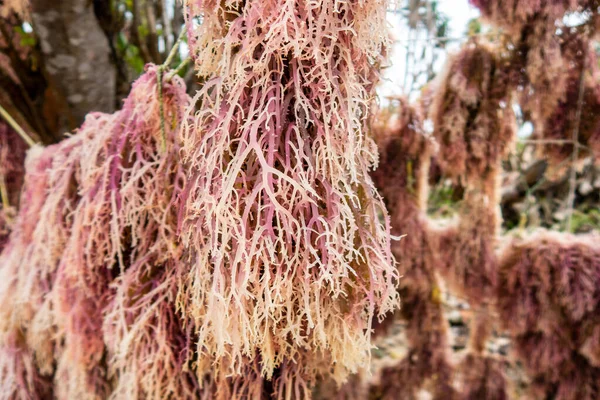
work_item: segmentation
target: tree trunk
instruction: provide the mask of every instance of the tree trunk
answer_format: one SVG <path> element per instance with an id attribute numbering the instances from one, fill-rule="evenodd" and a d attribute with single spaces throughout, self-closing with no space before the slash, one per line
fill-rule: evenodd
<path id="1" fill-rule="evenodd" d="M 110 60 L 110 49 L 108 41 L 95 16 L 92 1 L 86 0 L 64 0 L 58 1 L 32 0 L 32 19 L 44 57 L 45 66 L 52 84 L 67 101 L 69 111 L 61 123 L 61 129 L 66 130 L 74 129 L 82 123 L 86 114 L 91 111 L 113 112 L 115 107 L 116 83 L 116 68 Z"/>

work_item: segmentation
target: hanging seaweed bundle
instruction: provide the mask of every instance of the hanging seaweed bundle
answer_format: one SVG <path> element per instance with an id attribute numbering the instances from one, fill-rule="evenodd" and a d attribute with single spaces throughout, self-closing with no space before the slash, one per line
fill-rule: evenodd
<path id="1" fill-rule="evenodd" d="M 592 11 L 593 12 L 597 10 L 600 4 L 597 0 L 470 0 L 471 3 L 479 9 L 484 17 L 494 24 L 509 30 L 517 30 L 523 25 L 535 18 L 544 18 L 552 22 L 563 17 L 567 13 Z"/>
<path id="2" fill-rule="evenodd" d="M 596 399 L 600 394 L 600 366 L 597 361 L 600 350 L 599 332 L 600 318 L 600 252 L 598 235 L 578 236 L 549 232 L 540 232 L 528 238 L 514 240 L 504 248 L 499 264 L 498 308 L 501 322 L 514 338 L 515 351 L 531 378 L 535 397 L 550 397 L 558 399 Z"/>
<path id="3" fill-rule="evenodd" d="M 486 352 L 486 344 L 495 322 L 488 316 L 494 301 L 492 294 L 497 286 L 497 239 L 502 219 L 498 208 L 501 162 L 510 150 L 516 135 L 516 120 L 513 108 L 513 84 L 510 58 L 491 44 L 475 42 L 466 45 L 447 65 L 446 70 L 440 77 L 431 112 L 434 123 L 434 134 L 439 144 L 439 151 L 436 156 L 442 175 L 451 178 L 460 185 L 463 193 L 454 223 L 437 234 L 437 270 L 444 279 L 451 293 L 467 300 L 478 316 L 470 322 L 470 341 L 467 352 L 457 364 L 453 365 L 454 387 L 460 398 L 506 399 L 508 395 L 507 383 L 501 364 Z"/>
<path id="4" fill-rule="evenodd" d="M 569 68 L 566 60 L 563 56 L 562 38 L 556 34 L 556 29 L 555 25 L 544 20 L 536 21 L 522 28 L 522 37 L 517 43 L 518 50 L 513 53 L 511 78 L 516 86 L 522 88 L 518 93 L 519 104 L 525 111 L 529 111 L 532 115 L 532 119 L 537 131 L 542 131 L 546 120 L 551 116 L 553 110 L 559 102 L 565 98 L 568 78 L 568 74 L 563 73 Z"/>
<path id="5" fill-rule="evenodd" d="M 504 47 L 509 61 L 507 81 L 517 93 L 520 106 L 534 124 L 536 138 L 549 142 L 539 146 L 538 154 L 551 161 L 553 166 L 559 165 L 564 167 L 574 153 L 573 139 L 575 134 L 579 145 L 578 158 L 585 158 L 599 153 L 598 140 L 600 136 L 595 108 L 598 104 L 597 63 L 595 51 L 590 40 L 596 31 L 599 3 L 595 0 L 554 2 L 536 1 L 471 1 L 494 25 L 507 29 L 512 35 L 499 47 Z M 568 26 L 563 19 L 570 13 L 578 13 L 582 19 L 576 27 Z"/>
<path id="6" fill-rule="evenodd" d="M 444 72 L 440 75 L 430 112 L 434 127 L 434 135 L 440 147 L 436 159 L 446 176 L 459 179 L 463 182 L 487 181 L 487 176 L 496 172 L 500 161 L 509 149 L 516 133 L 516 124 L 514 112 L 512 108 L 512 98 L 505 59 L 488 44 L 472 42 L 465 45 L 462 50 L 448 61 Z"/>
<path id="7" fill-rule="evenodd" d="M 404 277 L 399 286 L 403 305 L 401 313 L 414 313 L 411 304 L 423 298 L 430 298 L 436 285 L 433 270 L 435 263 L 435 249 L 428 231 L 430 228 L 424 211 L 427 198 L 428 186 L 427 182 L 429 163 L 434 147 L 432 139 L 423 132 L 421 115 L 402 98 L 393 111 L 380 115 L 373 129 L 373 134 L 379 146 L 380 152 L 380 165 L 372 174 L 373 179 L 383 196 L 391 216 L 392 234 L 401 236 L 403 231 L 407 233 L 401 240 L 393 242 L 392 249 L 397 259 L 402 260 L 398 265 L 399 273 Z M 415 296 L 415 301 L 410 300 Z"/>
<path id="8" fill-rule="evenodd" d="M 561 70 L 558 75 L 564 82 L 561 87 L 559 82 L 549 83 L 547 90 L 542 90 L 532 81 L 534 96 L 544 98 L 543 94 L 557 98 L 553 103 L 539 103 L 531 108 L 531 101 L 525 103 L 525 107 L 531 109 L 533 121 L 536 127 L 539 137 L 551 141 L 570 141 L 576 133 L 577 137 L 577 143 L 585 148 L 578 152 L 579 158 L 584 158 L 593 155 L 600 155 L 600 119 L 596 110 L 600 104 L 600 90 L 598 70 L 598 62 L 593 44 L 583 35 L 566 32 L 560 36 L 560 59 L 554 62 L 555 68 Z M 574 147 L 572 143 L 558 144 L 549 143 L 538 152 L 557 166 L 571 158 L 574 152 Z M 540 67 L 540 65 L 531 66 L 528 70 L 533 70 Z M 553 65 L 547 62 L 543 65 Z M 528 73 L 530 80 L 532 75 Z"/>
<path id="9" fill-rule="evenodd" d="M 508 396 L 507 384 L 501 365 L 485 352 L 485 343 L 491 332 L 492 320 L 482 317 L 489 313 L 497 280 L 496 245 L 501 219 L 498 208 L 501 161 L 510 149 L 516 133 L 516 119 L 512 108 L 513 90 L 509 77 L 511 72 L 506 55 L 499 53 L 492 45 L 472 41 L 448 62 L 446 69 L 432 87 L 433 95 L 429 112 L 434 124 L 433 135 L 437 143 L 437 152 L 432 152 L 433 146 L 424 146 L 425 136 L 419 134 L 420 120 L 413 108 L 402 103 L 393 118 L 384 115 L 384 124 L 374 126 L 375 137 L 380 147 L 381 157 L 380 167 L 373 175 L 391 213 L 392 227 L 408 227 L 405 238 L 393 247 L 403 277 L 399 291 L 406 307 L 401 313 L 407 322 L 406 333 L 409 344 L 408 355 L 398 364 L 383 370 L 378 381 L 371 386 L 372 396 L 413 398 L 421 390 L 426 389 L 436 398 L 475 398 L 483 393 L 490 399 L 502 399 Z M 450 363 L 445 355 L 449 349 L 444 318 L 439 302 L 439 288 L 436 282 L 438 273 L 443 277 L 451 293 L 467 299 L 479 316 L 471 324 L 471 344 L 461 363 Z M 444 177 L 452 178 L 464 191 L 454 224 L 442 227 L 427 218 L 425 213 L 430 159 L 433 155 Z"/>
<path id="10" fill-rule="evenodd" d="M 421 114 L 404 99 L 399 99 L 392 110 L 387 110 L 380 114 L 374 124 L 373 133 L 380 150 L 380 167 L 371 175 L 384 197 L 391 216 L 393 234 L 401 235 L 400 228 L 407 233 L 401 240 L 393 243 L 392 250 L 399 262 L 398 269 L 403 278 L 398 289 L 404 305 L 395 317 L 406 321 L 405 332 L 409 347 L 407 355 L 397 363 L 379 371 L 377 380 L 370 385 L 370 395 L 375 398 L 391 399 L 400 398 L 412 398 L 426 386 L 431 388 L 437 398 L 449 398 L 453 392 L 451 385 L 452 369 L 447 356 L 448 349 L 446 321 L 442 313 L 440 291 L 435 272 L 437 262 L 436 231 L 425 215 L 428 188 L 429 162 L 435 147 L 431 137 L 424 133 Z"/>
<path id="11" fill-rule="evenodd" d="M 377 161 L 376 147 L 364 132 L 378 67 L 386 42 L 385 33 L 371 28 L 384 25 L 385 4 L 382 0 L 354 4 L 253 1 L 222 4 L 199 2 L 187 4 L 189 17 L 202 13 L 202 23 L 189 31 L 193 53 L 197 58 L 197 69 L 207 82 L 195 97 L 196 112 L 181 82 L 153 66 L 136 82 L 121 111 L 112 115 L 91 113 L 77 134 L 61 143 L 30 154 L 21 212 L 10 240 L 0 259 L 2 322 L 0 329 L 0 350 L 4 356 L 0 374 L 3 397 L 60 398 L 258 398 L 265 396 L 308 398 L 317 376 L 333 377 L 340 381 L 369 362 L 371 325 L 398 304 L 397 275 L 390 247 L 389 217 L 368 173 Z"/>
<path id="12" fill-rule="evenodd" d="M 372 319 L 392 310 L 397 303 L 396 283 L 398 276 L 390 250 L 389 217 L 368 173 L 378 159 L 375 145 L 364 131 L 382 52 L 387 43 L 385 24 L 386 3 L 382 0 L 353 2 L 319 1 L 248 1 L 188 1 L 188 17 L 202 16 L 198 25 L 191 30 L 191 49 L 199 76 L 207 82 L 193 99 L 199 108 L 184 130 L 184 158 L 192 167 L 185 193 L 185 210 L 180 227 L 182 241 L 189 250 L 190 269 L 178 293 L 178 307 L 192 317 L 198 331 L 197 364 L 212 366 L 218 375 L 241 375 L 249 360 L 260 359 L 260 376 L 290 385 L 302 385 L 319 374 L 333 375 L 338 382 L 369 362 Z M 296 382 L 284 371 L 292 367 L 298 370 Z"/>
<path id="13" fill-rule="evenodd" d="M 152 66 L 135 84 L 121 111 L 112 115 L 91 113 L 77 134 L 59 144 L 30 152 L 26 168 L 27 172 L 20 210 L 11 238 L 0 258 L 1 288 L 0 343 L 2 366 L 0 376 L 2 398 L 47 398 L 51 392 L 56 398 L 107 398 L 115 388 L 114 397 L 121 395 L 120 388 L 125 387 L 140 398 L 162 398 L 165 393 L 178 397 L 193 385 L 194 375 L 184 373 L 183 364 L 188 360 L 184 350 L 187 336 L 176 330 L 184 324 L 176 315 L 175 298 L 168 296 L 178 284 L 164 270 L 177 264 L 181 251 L 176 234 L 178 201 L 185 179 L 183 166 L 179 161 L 178 129 L 189 99 L 179 78 L 163 83 L 163 96 L 158 96 L 157 68 Z M 148 309 L 138 309 L 153 299 L 157 300 Z M 130 351 L 134 344 L 143 346 L 137 354 Z M 161 124 L 161 100 L 166 124 Z"/>
<path id="14" fill-rule="evenodd" d="M 506 366 L 501 362 L 491 357 L 483 357 L 473 353 L 467 353 L 458 364 L 456 368 L 455 379 L 455 384 L 460 394 L 460 399 L 469 400 L 477 400 L 481 399 L 490 400 L 506 400 L 509 398 L 507 388 L 507 380 L 503 371 Z"/>
<path id="15" fill-rule="evenodd" d="M 21 244 L 12 239 L 6 245 L 0 257 L 0 297 L 0 355 L 0 397 L 8 399 L 30 398 L 37 399 L 51 397 L 52 393 L 51 378 L 44 377 L 38 370 L 34 356 L 27 343 L 27 331 L 22 325 L 28 325 L 35 311 L 30 303 L 41 303 L 41 288 L 30 289 L 28 294 L 34 296 L 18 300 L 17 286 L 26 286 L 25 277 L 18 276 L 21 273 L 26 276 L 29 265 L 15 257 L 12 262 L 7 261 L 11 253 L 21 255 L 26 254 Z M 31 243 L 43 203 L 47 196 L 44 185 L 47 178 L 48 157 L 44 158 L 39 156 L 39 148 L 35 148 L 28 155 L 26 169 L 30 173 L 25 177 L 20 212 L 12 234 L 12 238 L 19 236 L 21 241 Z M 43 247 L 50 247 L 52 242 Z"/>
<path id="16" fill-rule="evenodd" d="M 506 399 L 508 395 L 507 383 L 501 364 L 486 352 L 486 344 L 495 322 L 488 316 L 494 301 L 492 294 L 497 286 L 497 238 L 502 220 L 498 208 L 501 162 L 511 149 L 517 131 L 513 103 L 513 86 L 509 58 L 492 44 L 475 42 L 466 45 L 447 65 L 446 70 L 440 77 L 431 112 L 434 123 L 434 135 L 440 145 L 436 160 L 443 176 L 451 178 L 461 187 L 463 193 L 454 223 L 437 233 L 437 256 L 436 269 L 444 279 L 451 293 L 467 300 L 478 316 L 470 322 L 470 341 L 467 353 L 452 368 L 454 389 L 460 398 Z"/>
<path id="17" fill-rule="evenodd" d="M 498 207 L 498 190 L 501 161 L 510 149 L 516 135 L 516 121 L 512 105 L 512 93 L 506 61 L 491 45 L 474 42 L 468 44 L 448 62 L 446 70 L 439 78 L 438 87 L 430 113 L 434 122 L 434 135 L 439 145 L 439 151 L 436 155 L 436 159 L 444 176 L 450 177 L 459 182 L 464 189 L 464 197 L 460 204 L 459 217 L 455 224 L 439 234 L 439 271 L 443 274 L 455 293 L 463 295 L 475 304 L 481 304 L 495 281 L 495 238 L 501 222 Z"/>
<path id="18" fill-rule="evenodd" d="M 375 378 L 367 381 L 370 397 L 387 399 L 404 398 L 416 398 L 425 390 L 436 399 L 469 398 L 504 399 L 508 397 L 508 386 L 501 362 L 486 353 L 485 344 L 494 323 L 487 317 L 496 282 L 497 264 L 495 252 L 496 234 L 500 219 L 496 209 L 497 195 L 496 181 L 492 186 L 488 180 L 497 179 L 500 159 L 488 165 L 485 184 L 465 173 L 461 179 L 467 187 L 456 224 L 445 226 L 427 217 L 426 208 L 430 159 L 437 156 L 437 147 L 443 152 L 444 143 L 434 144 L 433 138 L 424 133 L 421 114 L 404 99 L 397 99 L 392 108 L 383 111 L 373 123 L 373 134 L 380 151 L 380 166 L 372 175 L 384 198 L 391 215 L 392 233 L 399 234 L 396 227 L 407 227 L 406 234 L 399 242 L 393 242 L 392 250 L 399 263 L 398 267 L 402 278 L 399 289 L 404 306 L 393 318 L 402 320 L 407 341 L 407 355 L 400 360 L 375 372 Z M 452 292 L 468 299 L 472 306 L 476 308 L 478 317 L 471 324 L 471 343 L 467 353 L 457 362 L 451 361 L 446 319 L 442 311 L 440 275 Z M 338 398 L 353 398 L 350 392 L 357 384 L 340 389 Z M 376 328 L 385 331 L 385 326 L 394 322 L 391 318 Z M 496 143 L 501 153 L 506 151 L 501 147 L 509 144 Z M 471 137 L 461 138 L 467 142 Z"/>
<path id="19" fill-rule="evenodd" d="M 490 197 L 476 190 L 468 189 L 459 207 L 457 219 L 447 228 L 439 233 L 439 262 L 436 266 L 450 287 L 453 293 L 469 300 L 472 305 L 479 305 L 487 302 L 488 292 L 494 288 L 496 281 L 496 261 L 495 248 L 501 220 L 498 215 L 498 206 Z"/>
<path id="20" fill-rule="evenodd" d="M 507 328 L 514 339 L 515 354 L 531 380 L 531 398 L 590 399 L 600 396 L 598 381 L 600 330 L 598 326 L 598 236 L 578 237 L 562 234 L 537 233 L 527 240 L 513 240 L 499 253 L 501 219 L 498 208 L 501 162 L 516 134 L 512 100 L 518 100 L 526 116 L 535 123 L 536 138 L 555 141 L 560 145 L 544 147 L 544 156 L 554 163 L 572 158 L 573 147 L 558 142 L 571 140 L 579 119 L 578 136 L 582 159 L 597 150 L 595 82 L 597 78 L 595 52 L 588 50 L 590 34 L 587 25 L 595 19 L 585 14 L 585 26 L 569 29 L 557 22 L 569 11 L 582 11 L 592 3 L 529 2 L 521 20 L 510 15 L 509 37 L 503 37 L 496 46 L 473 40 L 457 55 L 450 60 L 446 69 L 422 102 L 427 108 L 431 91 L 434 97 L 430 113 L 439 150 L 434 156 L 443 176 L 451 177 L 464 194 L 458 208 L 455 225 L 441 229 L 424 217 L 415 202 L 423 191 L 418 182 L 428 182 L 409 176 L 414 168 L 410 143 L 414 136 L 405 121 L 412 118 L 411 107 L 403 102 L 393 118 L 385 114 L 374 129 L 381 153 L 381 168 L 372 174 L 390 210 L 393 232 L 397 221 L 410 228 L 405 231 L 407 241 L 415 231 L 412 244 L 403 250 L 404 239 L 393 247 L 403 277 L 400 286 L 404 306 L 409 304 L 406 321 L 406 333 L 409 339 L 409 355 L 396 365 L 384 369 L 371 384 L 370 395 L 375 398 L 415 398 L 418 391 L 423 389 L 440 398 L 507 399 L 510 392 L 504 371 L 507 365 L 487 353 L 486 343 L 495 327 Z M 451 292 L 468 301 L 477 316 L 470 322 L 470 342 L 466 354 L 440 371 L 450 377 L 451 387 L 421 380 L 438 366 L 440 358 L 418 355 L 417 349 L 437 333 L 441 339 L 421 348 L 432 349 L 430 354 L 444 354 L 445 333 L 431 326 L 443 326 L 443 317 L 436 325 L 427 310 L 435 310 L 434 296 L 413 296 L 412 289 L 423 287 L 424 295 L 430 286 L 429 273 L 440 273 Z M 474 2 L 481 8 L 494 4 L 494 12 L 515 12 L 527 2 Z M 410 259 L 412 249 L 420 260 L 433 259 L 433 264 L 420 263 L 412 270 L 403 262 Z M 400 143 L 408 143 L 402 152 L 389 151 Z M 412 326 L 418 327 L 420 342 L 413 338 Z M 425 359 L 418 375 L 410 374 Z M 492 314 L 492 309 L 499 309 L 499 319 Z M 411 280 L 413 276 L 419 277 L 417 286 Z M 492 11 L 481 10 L 488 18 Z"/>
<path id="21" fill-rule="evenodd" d="M 409 219 L 422 212 L 426 205 L 428 197 L 428 181 L 430 160 L 437 148 L 432 136 L 426 133 L 423 127 L 423 114 L 420 109 L 411 105 L 406 98 L 396 98 L 391 108 L 384 109 L 375 116 L 372 125 L 372 135 L 378 146 L 380 158 L 377 169 L 370 174 L 384 198 L 390 214 L 405 216 Z M 403 221 L 393 221 L 393 226 L 403 226 Z M 398 207 L 406 207 L 408 210 L 397 210 Z M 403 241 L 394 242 L 401 245 Z"/>

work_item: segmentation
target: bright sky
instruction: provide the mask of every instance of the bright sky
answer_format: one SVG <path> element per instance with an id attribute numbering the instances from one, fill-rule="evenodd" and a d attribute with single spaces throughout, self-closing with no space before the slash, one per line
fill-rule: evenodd
<path id="1" fill-rule="evenodd" d="M 390 58 L 391 66 L 384 72 L 384 80 L 380 85 L 378 92 L 381 98 L 382 103 L 386 103 L 385 96 L 404 94 L 403 87 L 406 61 L 405 60 L 406 53 L 405 48 L 408 37 L 408 32 L 401 16 L 393 13 L 388 13 L 388 21 L 394 37 L 397 41 L 392 51 Z M 461 37 L 465 34 L 468 21 L 473 18 L 479 15 L 478 10 L 471 6 L 468 0 L 439 0 L 439 6 L 441 11 L 449 17 L 450 32 L 448 32 L 448 36 L 453 38 L 457 37 Z M 452 42 L 448 46 L 449 51 L 456 51 L 460 44 L 456 42 Z M 438 59 L 435 67 L 438 72 L 443 65 L 444 59 Z"/>
<path id="2" fill-rule="evenodd" d="M 454 36 L 462 35 L 465 31 L 466 26 L 469 20 L 480 15 L 479 14 L 478 10 L 469 4 L 468 0 L 440 0 L 439 3 L 440 10 L 450 18 L 451 30 L 452 30 L 451 35 Z"/>

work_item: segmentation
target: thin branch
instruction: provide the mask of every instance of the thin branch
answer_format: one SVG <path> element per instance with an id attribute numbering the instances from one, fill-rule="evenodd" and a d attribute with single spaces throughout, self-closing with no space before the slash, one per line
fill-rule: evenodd
<path id="1" fill-rule="evenodd" d="M 7 190 L 6 185 L 4 174 L 0 170 L 0 197 L 3 209 L 6 210 L 10 208 L 10 203 Z"/>
<path id="2" fill-rule="evenodd" d="M 30 148 L 37 144 L 21 127 L 4 108 L 0 104 L 0 114 L 6 121 L 17 133 L 28 145 Z"/>
<path id="3" fill-rule="evenodd" d="M 176 55 L 181 43 L 185 37 L 188 30 L 184 29 L 183 29 L 180 34 L 177 40 L 173 46 L 166 60 L 163 64 L 163 66 L 168 67 L 172 62 L 175 56 Z"/>
<path id="4" fill-rule="evenodd" d="M 158 66 L 157 76 L 157 80 L 159 96 L 159 108 L 160 118 L 161 140 L 161 150 L 166 153 L 166 134 L 164 112 L 163 89 L 163 76 L 165 65 Z"/>
<path id="5" fill-rule="evenodd" d="M 167 77 L 167 81 L 170 81 L 174 76 L 179 74 L 192 60 L 192 57 L 187 57 L 186 59 L 181 62 L 181 64 L 171 71 Z"/>
<path id="6" fill-rule="evenodd" d="M 579 157 L 579 146 L 575 145 L 572 153 L 572 162 L 569 180 L 569 192 L 567 200 L 567 231 L 572 232 L 572 221 L 575 198 L 576 182 L 577 174 L 576 163 Z M 582 111 L 585 88 L 585 61 L 587 58 L 587 51 L 584 51 L 582 68 L 579 85 L 579 91 L 576 115 L 575 118 L 575 124 L 572 135 L 572 142 L 575 144 L 579 144 L 579 133 Z"/>
<path id="7" fill-rule="evenodd" d="M 548 145 L 557 144 L 574 144 L 572 140 L 560 139 L 522 139 L 518 140 L 520 143 L 531 144 L 550 144 Z"/>
<path id="8" fill-rule="evenodd" d="M 573 142 L 573 140 L 561 139 L 519 139 L 518 142 L 528 145 L 530 144 L 553 145 L 571 145 L 580 149 L 586 150 L 593 157 L 594 155 L 593 150 L 588 146 L 582 144 L 578 142 Z"/>
<path id="9" fill-rule="evenodd" d="M 164 111 L 163 90 L 163 76 L 165 71 L 172 62 L 182 41 L 186 34 L 187 30 L 183 29 L 164 63 L 158 67 L 157 76 L 157 80 L 159 96 L 160 127 L 161 129 L 161 149 L 166 153 L 166 144 L 167 142 L 166 135 Z M 186 59 L 177 68 L 174 72 L 176 73 L 190 60 Z M 166 77 L 170 80 L 174 75 L 173 73 Z"/>

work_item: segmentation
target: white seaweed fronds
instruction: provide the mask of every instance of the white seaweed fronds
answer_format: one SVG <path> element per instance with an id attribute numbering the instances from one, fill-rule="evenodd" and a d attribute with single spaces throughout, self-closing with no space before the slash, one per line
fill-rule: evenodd
<path id="1" fill-rule="evenodd" d="M 215 361 L 217 367 L 234 375 L 242 374 L 246 359 L 261 359 L 261 374 L 269 379 L 284 360 L 298 360 L 303 353 L 323 354 L 332 360 L 334 376 L 341 382 L 350 373 L 367 364 L 370 351 L 370 324 L 375 315 L 380 317 L 397 305 L 396 285 L 398 276 L 390 249 L 389 217 L 368 173 L 377 160 L 377 151 L 365 128 L 382 49 L 387 43 L 385 28 L 385 1 L 247 1 L 187 1 L 190 16 L 202 16 L 191 46 L 198 72 L 207 82 L 194 98 L 199 107 L 192 122 L 185 121 L 183 136 L 185 161 L 194 169 L 189 183 L 182 232 L 185 246 L 190 248 L 191 269 L 179 292 L 179 304 L 184 313 L 191 313 L 198 328 L 198 358 Z M 305 357 L 308 363 L 319 357 Z"/>

